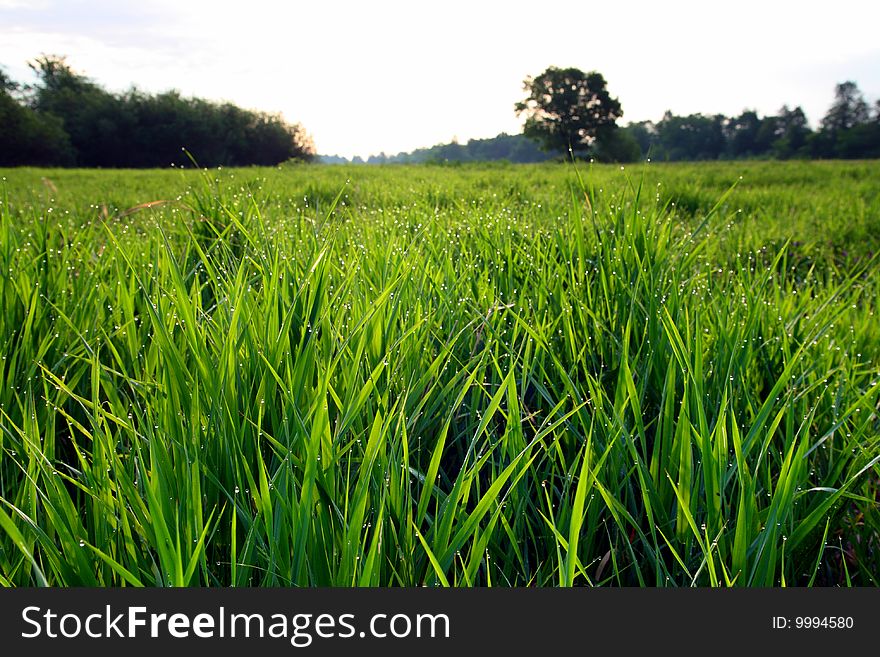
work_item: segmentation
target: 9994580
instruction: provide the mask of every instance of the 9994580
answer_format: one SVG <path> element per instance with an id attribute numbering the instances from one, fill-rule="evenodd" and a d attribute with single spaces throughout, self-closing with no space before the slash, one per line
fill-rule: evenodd
<path id="1" fill-rule="evenodd" d="M 823 630 L 850 630 L 854 628 L 854 619 L 850 616 L 795 616 L 791 617 L 779 616 L 774 616 L 772 620 L 772 625 L 773 629 Z"/>

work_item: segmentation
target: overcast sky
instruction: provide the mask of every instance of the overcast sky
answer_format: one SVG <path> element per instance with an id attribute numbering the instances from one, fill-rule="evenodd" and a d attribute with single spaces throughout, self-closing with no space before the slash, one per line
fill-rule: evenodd
<path id="1" fill-rule="evenodd" d="M 26 62 L 42 53 L 67 55 L 69 64 L 111 90 L 125 90 L 133 84 L 147 91 L 179 90 L 184 94 L 231 101 L 248 108 L 281 112 L 288 121 L 300 121 L 312 135 L 320 153 L 350 156 L 400 152 L 457 138 L 461 141 L 521 130 L 512 106 L 523 97 L 522 80 L 552 65 L 601 71 L 624 108 L 623 122 L 660 118 L 664 111 L 737 114 L 747 107 L 774 114 L 782 104 L 801 105 L 814 126 L 828 108 L 836 82 L 854 79 L 871 102 L 880 97 L 880 1 L 799 2 L 771 0 L 628 2 L 569 0 L 481 2 L 477 0 L 434 2 L 361 1 L 175 0 L 0 0 L 0 63 L 15 80 L 30 79 Z"/>

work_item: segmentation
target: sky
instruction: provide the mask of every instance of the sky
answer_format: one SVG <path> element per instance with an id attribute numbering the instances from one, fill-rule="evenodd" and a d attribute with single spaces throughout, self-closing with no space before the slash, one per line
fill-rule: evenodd
<path id="1" fill-rule="evenodd" d="M 0 65 L 19 82 L 33 80 L 26 63 L 42 53 L 66 55 L 71 66 L 112 91 L 123 91 L 134 85 L 149 93 L 169 90 L 281 114 L 287 121 L 303 123 L 321 154 L 360 155 L 401 152 L 458 139 L 482 138 L 522 130 L 513 105 L 524 98 L 523 79 L 552 65 L 601 72 L 625 111 L 622 121 L 659 120 L 664 112 L 738 115 L 745 108 L 772 115 L 784 104 L 802 106 L 814 127 L 832 104 L 835 83 L 853 79 L 872 103 L 880 97 L 880 1 L 825 2 L 773 0 L 625 2 L 579 0 L 429 1 L 237 0 L 0 0 Z"/>

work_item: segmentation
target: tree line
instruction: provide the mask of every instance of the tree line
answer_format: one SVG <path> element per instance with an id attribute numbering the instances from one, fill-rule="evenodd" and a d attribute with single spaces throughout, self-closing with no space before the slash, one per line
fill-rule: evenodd
<path id="1" fill-rule="evenodd" d="M 619 142 L 632 153 L 661 160 L 705 160 L 751 158 L 798 159 L 867 159 L 880 157 L 880 100 L 871 108 L 854 82 L 848 81 L 836 85 L 834 102 L 821 121 L 817 130 L 812 130 L 802 107 L 783 106 L 775 115 L 759 116 L 755 110 L 746 110 L 736 117 L 697 114 L 678 116 L 667 111 L 661 120 L 655 123 L 648 121 L 632 123 L 620 129 Z"/>
<path id="2" fill-rule="evenodd" d="M 691 114 L 683 117 L 668 110 L 659 121 L 644 121 L 617 126 L 624 113 L 620 101 L 609 93 L 605 78 L 596 71 L 587 73 L 575 68 L 550 67 L 541 74 L 523 81 L 527 97 L 515 105 L 516 114 L 526 116 L 522 134 L 441 144 L 394 155 L 378 154 L 367 159 L 366 163 L 455 162 L 498 160 L 533 162 L 576 156 L 612 162 L 630 162 L 648 158 L 668 161 L 755 158 L 798 159 L 821 158 L 880 158 L 880 100 L 871 107 L 854 81 L 837 84 L 833 103 L 814 131 L 801 107 L 784 106 L 773 116 L 760 116 L 755 110 L 745 110 L 738 116 Z M 10 79 L 0 67 L 0 166 L 162 167 L 187 164 L 189 150 L 203 166 L 273 165 L 292 159 L 309 161 L 315 158 L 314 145 L 301 124 L 287 124 L 279 115 L 242 109 L 230 103 L 218 103 L 198 98 L 185 98 L 175 91 L 149 95 L 135 88 L 114 94 L 69 67 L 62 56 L 41 56 L 30 64 L 38 81 L 27 86 Z M 323 156 L 320 161 L 333 163 L 349 161 L 336 156 Z"/>
<path id="3" fill-rule="evenodd" d="M 620 101 L 610 95 L 605 78 L 597 72 L 586 73 L 578 69 L 550 67 L 539 76 L 527 78 L 523 83 L 528 96 L 514 106 L 518 115 L 525 115 L 524 133 L 517 135 L 500 134 L 496 138 L 473 140 L 461 145 L 456 141 L 392 156 L 371 156 L 366 163 L 407 162 L 461 162 L 505 159 L 514 162 L 535 162 L 572 156 L 610 162 L 632 162 L 649 158 L 666 161 L 689 161 L 756 158 L 769 159 L 847 159 L 880 157 L 880 100 L 871 108 L 855 82 L 849 81 L 836 85 L 833 103 L 816 130 L 812 129 L 802 108 L 783 106 L 775 115 L 761 116 L 754 110 L 745 110 L 738 116 L 694 114 L 683 116 L 667 111 L 659 121 L 642 121 L 618 127 L 617 122 L 624 114 Z M 332 156 L 321 160 L 332 163 L 347 162 L 344 158 Z"/>
<path id="4" fill-rule="evenodd" d="M 481 139 L 472 139 L 462 144 L 455 138 L 449 143 L 388 155 L 384 153 L 369 156 L 366 160 L 357 156 L 350 160 L 340 156 L 319 156 L 319 162 L 330 164 L 392 164 L 462 162 L 477 162 L 503 160 L 520 163 L 533 163 L 546 161 L 554 158 L 557 154 L 542 150 L 536 142 L 520 134 L 501 133 L 497 137 Z"/>
<path id="5" fill-rule="evenodd" d="M 0 166 L 69 166 L 123 168 L 162 167 L 189 164 L 188 151 L 194 154 L 201 166 L 273 165 L 292 159 L 310 161 L 315 154 L 312 141 L 300 124 L 287 124 L 279 115 L 242 109 L 231 103 L 218 103 L 199 98 L 184 98 L 176 91 L 148 94 L 134 88 L 122 93 L 111 93 L 90 79 L 72 70 L 63 57 L 43 56 L 29 63 L 37 78 L 36 84 L 24 85 L 13 80 L 0 69 Z"/>
<path id="6" fill-rule="evenodd" d="M 545 150 L 612 161 L 633 161 L 647 157 L 663 160 L 705 160 L 751 158 L 880 158 L 880 100 L 872 109 L 854 81 L 847 81 L 836 85 L 834 101 L 815 132 L 811 129 L 802 108 L 783 106 L 776 115 L 760 117 L 755 110 L 746 110 L 736 117 L 696 114 L 677 116 L 668 110 L 659 122 L 643 121 L 618 128 L 617 121 L 624 115 L 621 103 L 609 93 L 604 77 L 598 72 L 585 73 L 575 68 L 563 69 L 551 66 L 538 76 L 526 78 L 523 87 L 528 96 L 515 105 L 516 114 L 525 116 L 523 134 L 540 142 Z"/>

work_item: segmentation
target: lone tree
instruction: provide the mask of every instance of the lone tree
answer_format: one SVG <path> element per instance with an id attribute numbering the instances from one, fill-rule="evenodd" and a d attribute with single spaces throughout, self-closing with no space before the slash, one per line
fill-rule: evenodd
<path id="1" fill-rule="evenodd" d="M 854 81 L 847 81 L 836 85 L 835 91 L 835 101 L 822 120 L 822 128 L 833 133 L 843 130 L 847 130 L 868 122 L 870 114 L 869 107 L 862 93 Z"/>
<path id="2" fill-rule="evenodd" d="M 609 94 L 604 77 L 598 72 L 585 73 L 577 68 L 564 68 L 550 67 L 536 78 L 527 77 L 523 89 L 528 92 L 528 97 L 515 105 L 517 115 L 525 114 L 526 118 L 523 133 L 528 137 L 539 141 L 546 150 L 581 152 L 590 149 L 595 141 L 616 128 L 615 121 L 623 115 L 620 102 Z"/>

